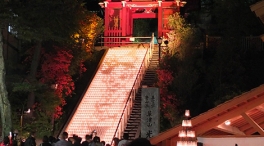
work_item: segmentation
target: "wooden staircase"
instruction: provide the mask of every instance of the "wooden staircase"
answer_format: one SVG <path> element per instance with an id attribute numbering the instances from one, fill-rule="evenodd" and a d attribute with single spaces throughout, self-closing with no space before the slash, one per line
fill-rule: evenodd
<path id="1" fill-rule="evenodd" d="M 135 98 L 134 104 L 132 110 L 132 112 L 130 116 L 125 130 L 124 133 L 128 133 L 129 135 L 129 140 L 132 140 L 136 138 L 140 137 L 141 123 L 141 88 L 139 88 Z M 159 56 L 158 47 L 155 47 L 153 51 L 153 55 L 149 65 L 148 69 L 147 69 L 143 79 L 141 82 L 141 86 L 153 87 L 156 82 L 156 70 L 158 69 L 159 61 Z"/>

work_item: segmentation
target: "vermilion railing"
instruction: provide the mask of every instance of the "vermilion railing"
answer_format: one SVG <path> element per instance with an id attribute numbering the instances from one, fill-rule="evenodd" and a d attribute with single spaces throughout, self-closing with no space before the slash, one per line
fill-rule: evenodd
<path id="1" fill-rule="evenodd" d="M 125 36 L 102 36 L 101 38 L 100 36 L 97 42 L 97 44 L 100 44 L 100 46 L 114 47 L 119 46 L 135 44 L 144 44 L 148 43 L 152 41 L 152 36 L 148 37 L 141 37 Z M 146 41 L 143 41 L 144 40 Z"/>

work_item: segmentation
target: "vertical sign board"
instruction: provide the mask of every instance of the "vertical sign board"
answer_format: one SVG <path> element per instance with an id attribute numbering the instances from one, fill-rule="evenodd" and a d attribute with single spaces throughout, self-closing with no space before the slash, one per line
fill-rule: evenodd
<path id="1" fill-rule="evenodd" d="M 148 87 L 146 88 L 142 88 L 141 98 L 142 96 L 141 105 L 141 137 L 144 138 L 148 138 L 148 139 L 159 134 L 160 120 L 160 111 L 159 109 L 160 105 L 159 92 L 159 88 L 152 87 Z"/>

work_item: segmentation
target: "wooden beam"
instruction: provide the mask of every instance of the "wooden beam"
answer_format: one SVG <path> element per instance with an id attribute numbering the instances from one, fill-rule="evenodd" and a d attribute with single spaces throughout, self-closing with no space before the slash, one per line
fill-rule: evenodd
<path id="1" fill-rule="evenodd" d="M 245 131 L 246 136 L 247 135 L 251 135 L 255 133 L 256 132 L 258 132 L 252 127 L 249 128 L 249 129 Z M 264 122 L 260 123 L 259 124 L 260 127 L 264 127 Z"/>
<path id="2" fill-rule="evenodd" d="M 171 139 L 170 140 L 170 146 L 176 146 L 177 145 L 177 141 L 181 139 L 177 136 L 178 137 L 175 137 Z M 167 146 L 168 146 L 168 145 L 167 144 Z"/>
<path id="3" fill-rule="evenodd" d="M 143 8 L 158 7 L 158 3 L 159 5 L 158 1 L 153 1 L 149 2 L 143 1 L 145 2 L 132 2 L 126 1 L 126 7 L 131 8 L 141 8 L 139 7 Z M 107 7 L 114 8 L 122 8 L 122 2 L 110 2 L 109 0 Z M 176 7 L 176 3 L 173 1 L 162 1 L 162 7 Z"/>
<path id="4" fill-rule="evenodd" d="M 243 131 L 247 130 L 251 128 L 251 125 L 248 123 L 238 128 L 241 129 L 239 130 Z M 254 120 L 258 123 L 262 123 L 264 121 L 264 117 L 260 117 L 260 118 Z"/>
<path id="5" fill-rule="evenodd" d="M 250 117 L 245 113 L 243 113 L 241 114 L 244 119 L 257 131 L 258 131 L 260 135 L 264 136 L 264 130 Z"/>
<path id="6" fill-rule="evenodd" d="M 264 6 L 261 8 L 256 10 L 255 13 L 257 17 L 261 17 L 264 13 Z"/>
<path id="7" fill-rule="evenodd" d="M 230 125 L 226 125 L 223 123 L 219 125 L 214 128 L 214 129 L 229 133 L 235 135 L 247 135 L 245 133 L 241 131 L 236 127 Z"/>
<path id="8" fill-rule="evenodd" d="M 133 13 L 132 16 L 133 19 L 140 18 L 140 19 L 149 18 L 159 18 L 157 16 L 159 15 L 155 13 L 142 13 L 144 14 L 140 13 Z"/>
<path id="9" fill-rule="evenodd" d="M 250 6 L 251 11 L 254 11 L 263 7 L 264 7 L 264 0 L 261 1 L 256 3 Z"/>
<path id="10" fill-rule="evenodd" d="M 162 140 L 162 146 L 166 146 L 169 145 L 168 142 L 168 140 L 164 140 L 163 142 Z"/>
<path id="11" fill-rule="evenodd" d="M 151 2 L 153 0 L 130 0 L 133 2 L 144 2 L 148 1 Z"/>
<path id="12" fill-rule="evenodd" d="M 264 112 L 264 104 L 262 105 L 261 105 L 255 108 L 258 110 L 262 112 Z"/>
<path id="13" fill-rule="evenodd" d="M 205 122 L 198 125 L 198 123 L 196 127 L 194 126 L 193 130 L 195 130 L 197 135 L 202 134 L 207 131 L 213 128 L 218 125 L 223 123 L 227 120 L 237 116 L 244 112 L 245 112 L 259 105 L 264 102 L 264 95 L 261 97 L 255 98 L 253 101 L 253 99 L 242 105 L 224 114 L 210 120 L 209 119 Z M 228 108 L 227 106 L 226 108 Z M 210 118 L 209 116 L 208 118 Z M 264 90 L 263 91 L 264 93 Z"/>
<path id="14" fill-rule="evenodd" d="M 253 89 L 250 91 L 242 94 L 222 104 L 221 104 L 214 108 L 208 111 L 193 118 L 193 122 L 192 120 L 193 125 L 195 125 L 203 121 L 207 121 L 207 119 L 218 115 L 219 114 L 225 111 L 227 111 L 232 108 L 235 107 L 239 106 L 241 104 L 246 102 L 251 98 L 255 96 L 264 96 L 260 94 L 264 94 L 264 84 L 257 88 Z M 245 111 L 242 109 L 241 109 L 241 110 Z M 260 102 L 259 104 L 261 104 Z M 241 113 L 243 113 L 242 111 Z"/>

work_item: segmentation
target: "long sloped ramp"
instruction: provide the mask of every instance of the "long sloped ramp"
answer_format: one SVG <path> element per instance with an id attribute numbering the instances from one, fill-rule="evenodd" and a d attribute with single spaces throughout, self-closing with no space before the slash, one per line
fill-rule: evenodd
<path id="1" fill-rule="evenodd" d="M 85 134 L 90 134 L 94 130 L 96 130 L 99 137 L 107 143 L 111 143 L 124 108 L 138 73 L 147 51 L 147 48 L 138 48 L 132 47 L 122 48 L 116 47 L 118 48 L 110 48 L 107 52 L 92 81 L 73 115 L 64 128 L 64 131 L 68 132 L 70 136 L 75 134 L 84 139 Z"/>

